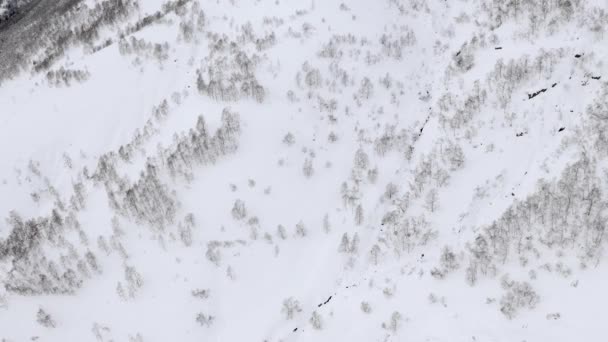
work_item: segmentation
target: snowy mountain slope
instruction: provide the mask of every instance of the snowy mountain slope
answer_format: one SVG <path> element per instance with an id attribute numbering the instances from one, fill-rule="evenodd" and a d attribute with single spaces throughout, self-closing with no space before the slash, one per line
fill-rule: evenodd
<path id="1" fill-rule="evenodd" d="M 4 67 L 0 92 L 0 208 L 6 219 L 0 226 L 0 335 L 5 341 L 208 341 L 488 341 L 603 340 L 602 311 L 605 285 L 606 163 L 608 110 L 605 56 L 606 2 L 559 1 L 353 2 L 239 1 L 108 1 L 63 2 L 46 21 L 29 12 L 20 20 L 0 28 L 3 48 L 0 52 Z M 14 32 L 37 33 L 20 41 Z M 43 0 L 35 6 L 54 6 Z"/>

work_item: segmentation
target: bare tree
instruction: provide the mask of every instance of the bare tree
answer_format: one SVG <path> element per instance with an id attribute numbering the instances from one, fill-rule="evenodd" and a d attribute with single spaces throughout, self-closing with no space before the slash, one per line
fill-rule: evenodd
<path id="1" fill-rule="evenodd" d="M 290 320 L 293 319 L 296 314 L 302 311 L 299 301 L 298 301 L 292 297 L 289 297 L 283 301 L 283 304 L 281 312 L 286 315 L 286 319 Z"/>
<path id="2" fill-rule="evenodd" d="M 360 225 L 363 223 L 364 219 L 364 215 L 362 207 L 360 203 L 356 208 L 355 213 L 355 223 L 356 225 Z"/>
<path id="3" fill-rule="evenodd" d="M 37 313 L 36 320 L 40 325 L 41 325 L 47 328 L 53 328 L 57 327 L 55 322 L 50 315 L 46 311 L 41 308 L 40 307 Z"/>
<path id="4" fill-rule="evenodd" d="M 237 220 L 241 220 L 245 218 L 247 215 L 247 211 L 245 205 L 245 204 L 242 200 L 238 199 L 234 202 L 234 203 L 233 207 L 231 211 L 233 218 Z"/>
<path id="5" fill-rule="evenodd" d="M 427 192 L 427 194 L 425 198 L 425 208 L 431 212 L 435 212 L 436 209 L 437 211 L 438 205 L 438 193 L 437 189 L 433 188 Z"/>
<path id="6" fill-rule="evenodd" d="M 315 330 L 321 330 L 323 327 L 323 321 L 322 317 L 317 311 L 313 311 L 310 319 L 309 320 L 309 321 Z"/>

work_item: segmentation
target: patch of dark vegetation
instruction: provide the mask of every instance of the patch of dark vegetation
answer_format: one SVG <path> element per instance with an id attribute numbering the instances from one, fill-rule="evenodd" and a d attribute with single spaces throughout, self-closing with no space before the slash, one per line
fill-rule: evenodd
<path id="1" fill-rule="evenodd" d="M 56 32 L 60 32 L 54 37 L 51 37 L 52 44 L 46 47 L 41 58 L 33 62 L 35 72 L 46 71 L 58 58 L 62 56 L 71 45 L 80 44 L 87 46 L 91 46 L 95 40 L 99 39 L 99 32 L 101 28 L 121 21 L 127 18 L 138 9 L 138 3 L 133 0 L 108 0 L 98 3 L 93 9 L 84 9 L 80 6 L 58 20 L 54 28 Z M 69 28 L 70 17 L 75 16 L 78 12 L 88 19 L 73 30 Z"/>
<path id="2" fill-rule="evenodd" d="M 0 241 L 0 260 L 10 257 L 16 259 L 20 259 L 26 256 L 34 247 L 38 245 L 41 234 L 41 227 L 48 223 L 48 220 L 40 219 L 38 220 L 34 219 L 28 220 L 24 222 L 15 212 L 11 212 L 9 219 L 7 221 L 13 229 L 9 235 L 4 241 Z"/>
<path id="3" fill-rule="evenodd" d="M 3 20 L 0 20 L 0 84 L 5 80 L 13 77 L 23 70 L 29 67 L 34 54 L 43 48 L 47 41 L 41 37 L 49 38 L 48 41 L 56 42 L 61 35 L 56 32 L 56 24 L 63 15 L 75 9 L 82 0 L 33 0 L 25 3 Z"/>
<path id="4" fill-rule="evenodd" d="M 537 96 L 547 91 L 547 88 L 543 88 L 543 89 L 537 91 L 530 94 L 529 92 L 528 97 L 529 100 L 532 99 Z"/>
<path id="5" fill-rule="evenodd" d="M 40 0 L 4 0 L 0 2 L 0 31 L 4 27 L 16 22 L 26 14 L 31 8 L 37 4 Z"/>
<path id="6" fill-rule="evenodd" d="M 92 8 L 87 7 L 81 0 L 10 0 L 24 4 L 6 13 L 0 19 L 0 85 L 3 81 L 13 78 L 21 72 L 31 69 L 35 72 L 46 72 L 71 46 L 82 45 L 90 52 L 96 52 L 112 44 L 115 40 L 108 38 L 99 43 L 101 29 L 125 20 L 140 10 L 137 0 L 106 0 L 97 4 Z M 119 38 L 129 35 L 161 19 L 168 13 L 174 11 L 181 11 L 190 0 L 175 0 L 163 5 L 162 10 L 145 17 L 133 25 L 127 27 L 126 31 L 118 33 Z"/>

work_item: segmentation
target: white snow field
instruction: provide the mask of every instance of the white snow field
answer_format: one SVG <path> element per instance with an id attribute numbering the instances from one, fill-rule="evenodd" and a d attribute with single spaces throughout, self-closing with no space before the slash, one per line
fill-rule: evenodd
<path id="1" fill-rule="evenodd" d="M 558 0 L 376 0 L 227 0 L 34 0 L 21 13 L 0 23 L 0 284 L 0 342 L 43 341 L 215 341 L 412 341 L 473 342 L 606 341 L 608 188 L 608 1 Z"/>

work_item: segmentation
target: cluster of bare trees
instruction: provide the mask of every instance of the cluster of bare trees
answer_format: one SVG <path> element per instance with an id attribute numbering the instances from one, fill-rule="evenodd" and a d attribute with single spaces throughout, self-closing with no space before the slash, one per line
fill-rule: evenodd
<path id="1" fill-rule="evenodd" d="M 99 43 L 95 44 L 99 37 L 98 34 L 98 29 L 92 28 L 88 30 L 89 34 L 88 40 L 86 42 L 90 53 L 94 53 L 113 44 L 116 40 L 120 41 L 150 25 L 161 22 L 170 13 L 174 13 L 178 14 L 183 13 L 187 4 L 193 2 L 192 7 L 192 11 L 196 13 L 200 19 L 197 26 L 204 26 L 205 20 L 204 12 L 198 8 L 199 4 L 197 1 L 187 0 L 177 0 L 175 1 L 169 1 L 164 4 L 161 9 L 151 14 L 145 16 L 134 23 L 126 25 L 126 27 L 118 32 L 117 37 L 113 37 L 107 38 Z M 184 24 L 189 28 L 190 21 Z"/>
<path id="2" fill-rule="evenodd" d="M 500 310 L 507 318 L 511 319 L 518 314 L 521 309 L 532 309 L 537 305 L 540 300 L 540 296 L 535 291 L 531 285 L 527 282 L 520 282 L 511 280 L 506 274 L 501 280 L 501 285 L 505 293 L 501 298 L 500 303 Z"/>
<path id="3" fill-rule="evenodd" d="M 145 169 L 134 183 L 119 174 L 117 168 L 120 162 L 119 156 L 126 154 L 112 152 L 100 156 L 95 172 L 90 176 L 85 168 L 82 173 L 85 178 L 73 184 L 73 193 L 70 199 L 70 206 L 66 206 L 61 198 L 57 196 L 56 207 L 49 216 L 24 220 L 16 213 L 12 213 L 7 222 L 11 231 L 6 239 L 0 239 L 0 260 L 11 259 L 12 266 L 4 285 L 8 291 L 23 294 L 70 294 L 80 288 L 84 280 L 102 271 L 96 255 L 87 248 L 89 239 L 74 215 L 85 207 L 87 192 L 86 182 L 91 180 L 104 186 L 110 205 L 119 215 L 146 223 L 158 232 L 173 224 L 178 211 L 178 203 L 175 196 L 161 179 L 166 175 L 182 175 L 198 165 L 214 162 L 220 156 L 235 151 L 238 146 L 238 136 L 240 132 L 239 115 L 227 109 L 222 113 L 222 124 L 213 135 L 209 135 L 203 117 L 199 117 L 196 127 L 177 139 L 175 145 L 159 150 L 160 163 L 153 158 L 148 158 Z M 124 234 L 116 218 L 113 222 L 114 232 L 109 241 L 103 235 L 97 238 L 98 248 L 108 253 L 115 251 L 124 259 L 129 257 L 119 238 Z M 135 270 L 126 269 L 126 284 L 119 284 L 117 291 L 125 298 L 131 297 L 142 284 Z M 187 215 L 177 228 L 180 240 L 187 246 L 192 245 L 194 222 L 194 215 Z M 153 112 L 159 121 L 168 114 L 166 103 Z M 30 162 L 33 175 L 43 178 L 36 165 Z M 44 251 L 48 246 L 60 251 L 52 257 Z M 133 141 L 132 148 L 139 146 L 141 142 Z"/>
<path id="4" fill-rule="evenodd" d="M 565 168 L 559 180 L 555 182 L 540 181 L 535 192 L 522 201 L 517 201 L 505 211 L 501 217 L 482 231 L 469 246 L 469 264 L 467 268 L 467 280 L 471 283 L 475 283 L 479 275 L 495 275 L 498 267 L 510 260 L 518 260 L 525 265 L 531 260 L 540 260 L 543 249 L 576 250 L 581 262 L 597 261 L 601 253 L 602 246 L 605 241 L 607 202 L 603 194 L 603 182 L 597 177 L 595 162 L 582 155 L 580 160 Z"/>
<path id="5" fill-rule="evenodd" d="M 224 108 L 221 119 L 222 124 L 213 135 L 209 133 L 203 116 L 199 116 L 197 123 L 195 128 L 189 130 L 188 133 L 176 138 L 173 144 L 170 148 L 159 151 L 159 155 L 163 163 L 173 177 L 183 176 L 187 179 L 194 166 L 214 163 L 218 157 L 235 152 L 238 147 L 238 139 L 241 130 L 239 115 L 228 108 Z"/>
<path id="6" fill-rule="evenodd" d="M 598 95 L 591 104 L 588 105 L 585 111 L 587 119 L 576 133 L 577 141 L 590 150 L 593 150 L 605 155 L 608 150 L 608 85 L 604 83 Z M 586 137 L 590 141 L 585 141 Z"/>
<path id="7" fill-rule="evenodd" d="M 206 76 L 199 70 L 198 72 L 197 85 L 199 92 L 216 100 L 231 102 L 237 101 L 242 98 L 251 98 L 258 102 L 262 103 L 266 95 L 264 87 L 258 82 L 253 73 L 251 67 L 252 67 L 251 60 L 246 54 L 242 52 L 239 57 L 235 58 L 235 62 L 240 66 L 240 69 L 227 74 L 231 68 L 223 59 L 219 60 L 212 66 L 208 67 Z"/>
<path id="8" fill-rule="evenodd" d="M 224 241 L 212 240 L 207 243 L 207 249 L 205 255 L 208 261 L 212 263 L 217 266 L 220 266 L 222 259 L 222 249 L 233 248 L 236 246 L 241 246 L 246 245 L 246 241 L 239 239 L 240 240 L 228 241 Z"/>
<path id="9" fill-rule="evenodd" d="M 411 135 L 409 131 L 405 129 L 398 130 L 396 125 L 388 125 L 384 127 L 384 132 L 374 140 L 374 150 L 378 155 L 382 156 L 394 150 L 404 154 L 409 159 L 412 146 Z"/>
<path id="10" fill-rule="evenodd" d="M 167 148 L 160 148 L 158 152 L 160 163 L 153 158 L 148 158 L 145 169 L 136 182 L 130 185 L 128 180 L 119 176 L 116 167 L 117 160 L 116 153 L 106 154 L 99 159 L 98 167 L 93 176 L 94 180 L 104 184 L 111 207 L 120 213 L 134 218 L 140 222 L 145 222 L 156 228 L 162 230 L 169 225 L 173 224 L 178 206 L 177 200 L 166 184 L 161 181 L 162 175 L 166 172 L 174 178 L 179 176 L 191 181 L 193 176 L 192 172 L 197 165 L 203 165 L 215 162 L 218 157 L 235 151 L 238 146 L 238 138 L 240 131 L 240 123 L 238 114 L 226 108 L 222 114 L 222 124 L 213 135 L 209 134 L 203 117 L 199 116 L 196 127 L 189 130 L 187 134 L 176 135 L 173 145 Z"/>
<path id="11" fill-rule="evenodd" d="M 124 282 L 118 282 L 116 290 L 119 297 L 123 300 L 133 299 L 137 293 L 143 286 L 144 283 L 142 275 L 132 266 L 124 266 Z"/>
<path id="12" fill-rule="evenodd" d="M 57 70 L 52 70 L 47 72 L 46 77 L 50 85 L 55 86 L 70 86 L 74 82 L 84 82 L 90 77 L 90 73 L 86 70 L 76 70 L 66 69 L 62 67 Z"/>
<path id="13" fill-rule="evenodd" d="M 158 62 L 162 62 L 168 59 L 168 54 L 169 46 L 167 42 L 162 44 L 158 43 L 154 43 L 147 42 L 143 39 L 138 39 L 132 36 L 127 39 L 121 39 L 118 44 L 119 52 L 123 55 L 128 55 L 133 54 L 147 58 L 152 58 L 158 61 Z"/>
<path id="14" fill-rule="evenodd" d="M 13 212 L 8 222 L 11 229 L 9 236 L 0 242 L 0 259 L 11 258 L 13 265 L 5 284 L 7 290 L 22 294 L 69 294 L 77 290 L 86 278 L 101 272 L 101 267 L 95 255 L 88 249 L 79 252 L 75 243 L 88 246 L 88 238 L 73 214 L 84 207 L 86 200 L 85 186 L 82 181 L 74 184 L 74 193 L 71 198 L 72 205 L 68 208 L 62 205 L 46 217 L 24 220 Z M 159 167 L 151 158 L 146 164 L 146 168 L 135 183 L 130 185 L 128 179 L 121 177 L 116 169 L 118 158 L 116 153 L 110 153 L 102 156 L 93 175 L 83 172 L 86 177 L 104 185 L 110 204 L 118 213 L 161 230 L 173 223 L 177 210 L 177 203 L 174 196 L 160 179 L 160 174 L 169 171 L 178 161 L 189 167 L 214 161 L 218 156 L 235 150 L 240 129 L 238 114 L 225 110 L 222 116 L 222 125 L 213 136 L 208 137 L 204 120 L 200 117 L 196 127 L 174 146 L 161 151 L 159 155 L 165 157 Z M 141 277 L 134 268 L 126 268 L 125 284 L 119 283 L 117 290 L 120 297 L 131 298 L 143 284 Z M 98 248 L 108 253 L 115 249 L 123 259 L 129 257 L 120 240 L 123 233 L 115 219 L 114 232 L 109 242 L 101 235 L 98 239 Z M 192 244 L 192 230 L 194 226 L 194 217 L 188 214 L 178 228 L 179 237 L 186 246 Z M 43 250 L 47 244 L 61 251 L 58 258 L 48 258 Z M 76 241 L 68 239 L 68 232 L 75 232 Z M 164 115 L 165 110 L 161 105 L 159 115 Z M 37 168 L 32 164 L 35 173 Z"/>
<path id="15" fill-rule="evenodd" d="M 146 171 L 141 173 L 139 180 L 124 192 L 124 198 L 123 207 L 128 212 L 130 216 L 141 222 L 148 222 L 154 227 L 161 229 L 173 223 L 177 208 L 177 203 L 175 198 L 170 193 L 167 186 L 161 183 L 157 169 L 153 164 L 147 164 Z"/>
<path id="16" fill-rule="evenodd" d="M 545 25 L 552 27 L 568 21 L 574 18 L 575 14 L 583 11 L 585 2 L 578 0 L 557 0 L 539 1 L 529 0 L 504 2 L 499 0 L 492 0 L 494 1 L 483 2 L 482 7 L 485 13 L 488 17 L 488 23 L 490 27 L 495 28 L 499 27 L 511 20 L 516 21 L 530 33 L 534 34 Z"/>
<path id="17" fill-rule="evenodd" d="M 63 217 L 59 210 L 53 210 L 49 216 L 24 221 L 17 213 L 13 212 L 7 222 L 11 230 L 9 236 L 5 239 L 0 241 L 0 261 L 11 257 L 12 267 L 7 276 L 4 286 L 8 291 L 24 295 L 55 294 L 71 294 L 81 287 L 83 280 L 101 271 L 95 255 L 90 250 L 80 251 L 76 248 L 76 241 L 71 241 L 69 232 L 76 232 L 76 236 L 80 238 L 79 243 L 86 246 L 87 242 L 86 235 L 73 216 Z M 44 249 L 52 247 L 59 252 L 52 256 L 47 256 Z"/>
<path id="18" fill-rule="evenodd" d="M 511 102 L 514 92 L 520 88 L 526 82 L 533 79 L 542 78 L 548 82 L 554 72 L 556 66 L 562 59 L 566 53 L 565 49 L 556 49 L 552 50 L 541 50 L 537 56 L 533 58 L 525 55 L 516 59 L 512 59 L 506 62 L 501 59 L 497 61 L 492 72 L 487 75 L 487 82 L 489 89 L 495 93 L 500 106 L 503 110 Z"/>
<path id="19" fill-rule="evenodd" d="M 100 38 L 100 31 L 104 28 L 126 19 L 138 10 L 138 3 L 134 0 L 107 0 L 97 4 L 93 8 L 83 7 L 75 7 L 70 9 L 67 13 L 49 24 L 54 28 L 48 31 L 49 36 L 47 41 L 51 43 L 45 46 L 45 51 L 41 59 L 34 61 L 34 70 L 37 72 L 48 70 L 57 59 L 62 56 L 68 48 L 77 44 L 81 44 L 93 48 L 94 42 Z"/>
<path id="20" fill-rule="evenodd" d="M 460 266 L 460 257 L 448 246 L 444 246 L 441 252 L 439 266 L 432 269 L 431 274 L 434 278 L 442 279 L 448 274 L 453 271 L 457 270 Z"/>
<path id="21" fill-rule="evenodd" d="M 57 1 L 57 5 L 51 5 L 49 9 L 48 18 L 32 18 L 40 22 L 26 23 L 18 23 L 14 35 L 16 39 L 11 38 L 6 44 L 16 45 L 11 50 L 7 49 L 10 45 L 2 46 L 3 53 L 7 56 L 0 56 L 3 60 L 2 79 L 10 77 L 24 69 L 28 70 L 33 64 L 33 72 L 43 72 L 49 70 L 52 66 L 70 47 L 81 45 L 85 47 L 86 51 L 93 53 L 110 45 L 117 41 L 121 41 L 123 50 L 130 50 L 125 48 L 125 41 L 126 37 L 152 24 L 160 21 L 169 13 L 185 14 L 185 6 L 193 0 L 181 0 L 169 1 L 163 5 L 162 9 L 150 15 L 145 16 L 133 24 L 129 25 L 122 31 L 116 32 L 116 37 L 104 37 L 103 28 L 114 28 L 116 24 L 127 20 L 140 10 L 138 0 L 105 0 L 97 3 L 92 7 L 82 6 L 73 6 L 79 2 Z M 8 6 L 5 10 L 0 10 L 0 22 L 14 15 L 22 8 L 26 8 L 29 1 L 25 0 L 12 0 L 7 2 Z M 154 45 L 150 47 L 146 45 L 146 55 L 160 58 L 166 55 L 166 48 L 162 45 Z M 196 12 L 196 27 L 204 26 L 205 18 L 198 2 L 194 1 L 191 9 Z M 29 34 L 27 30 L 38 30 L 35 35 Z M 27 36 L 36 36 L 37 40 L 23 38 Z M 138 51 L 143 51 L 140 43 Z"/>
<path id="22" fill-rule="evenodd" d="M 170 109 L 168 101 L 165 99 L 158 105 L 153 107 L 151 116 L 147 119 L 145 124 L 142 129 L 138 128 L 135 131 L 130 141 L 120 146 L 118 150 L 118 155 L 124 162 L 131 162 L 132 159 L 138 151 L 145 155 L 145 151 L 143 147 L 145 143 L 149 141 L 154 134 L 158 133 L 160 124 L 162 124 L 169 115 Z"/>
<path id="23" fill-rule="evenodd" d="M 250 44 L 259 52 L 269 48 L 277 42 L 274 33 L 259 37 L 253 31 L 251 24 L 247 24 L 241 27 L 240 34 L 233 40 L 224 35 L 208 33 L 207 37 L 210 41 L 210 56 L 205 60 L 201 69 L 197 70 L 197 87 L 200 93 L 220 101 L 233 102 L 243 98 L 250 98 L 260 103 L 264 101 L 266 94 L 266 89 L 260 84 L 255 75 L 255 71 L 262 58 L 255 53 L 248 52 Z"/>
<path id="24" fill-rule="evenodd" d="M 438 232 L 434 230 L 423 215 L 415 217 L 408 217 L 398 210 L 394 210 L 386 214 L 383 220 L 383 232 L 381 235 L 380 242 L 391 247 L 397 256 L 409 253 L 417 247 L 426 245 L 430 241 L 436 238 Z"/>
<path id="25" fill-rule="evenodd" d="M 383 34 L 380 38 L 379 42 L 380 42 L 382 48 L 382 52 L 388 57 L 393 58 L 400 61 L 403 57 L 403 52 L 404 48 L 410 47 L 416 44 L 417 40 L 414 31 L 410 27 L 406 26 L 402 26 L 400 30 L 401 31 L 398 37 L 394 37 L 390 34 Z"/>
<path id="26" fill-rule="evenodd" d="M 37 313 L 36 318 L 37 323 L 47 328 L 55 328 L 57 324 L 56 324 L 55 320 L 51 317 L 51 315 L 41 308 L 40 308 Z"/>
<path id="27" fill-rule="evenodd" d="M 439 122 L 445 130 L 450 131 L 454 134 L 459 130 L 467 128 L 475 116 L 479 112 L 486 101 L 488 95 L 486 90 L 481 88 L 480 83 L 477 79 L 473 85 L 473 89 L 466 95 L 465 99 L 462 103 L 458 103 L 454 94 L 448 92 L 442 95 L 438 102 L 439 111 Z"/>
<path id="28" fill-rule="evenodd" d="M 145 16 L 133 24 L 127 25 L 125 30 L 120 33 L 120 39 L 139 31 L 144 28 L 163 19 L 168 13 L 176 13 L 178 14 L 183 13 L 186 5 L 192 2 L 192 0 L 177 0 L 173 1 L 169 1 L 164 4 L 161 9 L 150 15 Z M 202 16 L 202 23 L 204 26 L 204 13 L 200 10 L 200 6 L 197 1 L 193 2 L 192 12 Z"/>

